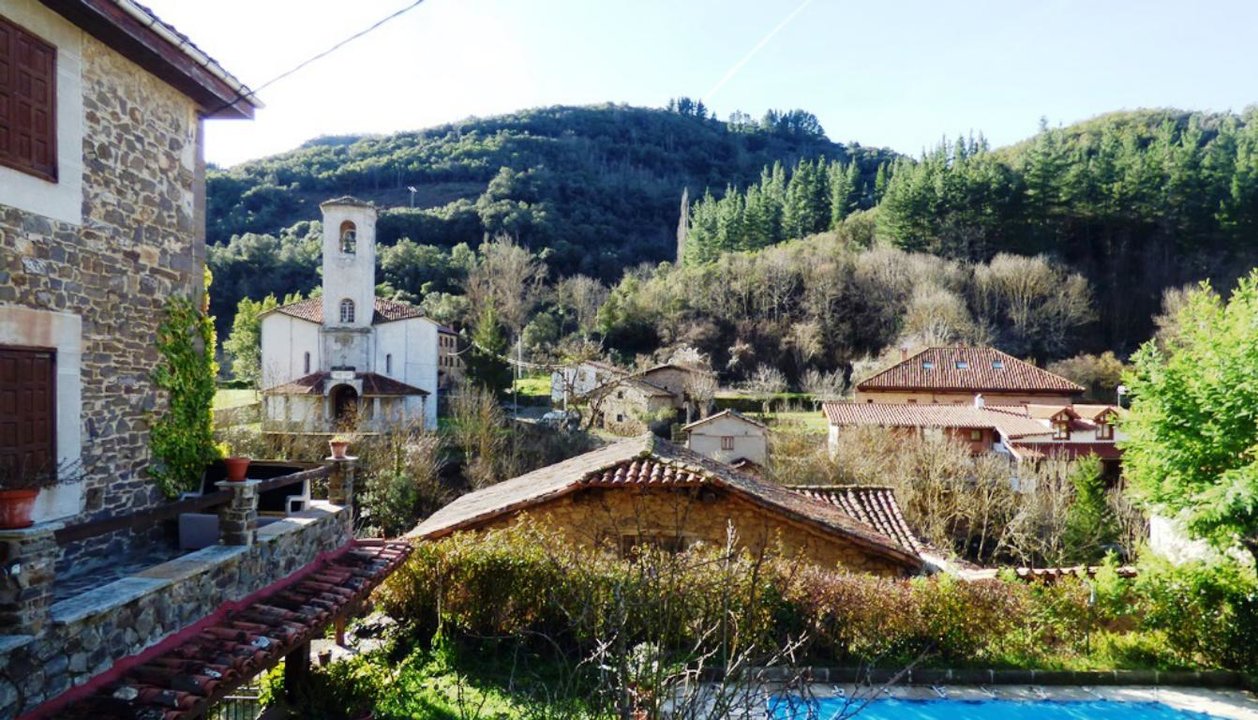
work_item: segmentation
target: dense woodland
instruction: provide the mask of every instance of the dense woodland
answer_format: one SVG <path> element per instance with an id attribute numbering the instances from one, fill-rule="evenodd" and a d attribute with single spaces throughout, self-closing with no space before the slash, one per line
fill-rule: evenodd
<path id="1" fill-rule="evenodd" d="M 1026 142 L 993 151 L 981 137 L 946 141 L 917 159 L 829 141 L 814 117 L 802 110 L 718 121 L 700 104 L 682 99 L 661 110 L 614 106 L 542 109 L 386 137 L 318 139 L 295 151 L 212 173 L 209 180 L 214 310 L 224 334 L 241 298 L 311 291 L 319 282 L 318 201 L 348 193 L 386 205 L 379 224 L 381 292 L 421 303 L 438 319 L 471 329 L 484 314 L 470 315 L 468 297 L 527 269 L 534 281 L 493 315 L 511 340 L 520 335 L 532 356 L 554 356 L 579 339 L 626 358 L 689 346 L 704 352 L 731 381 L 749 379 L 760 366 L 778 367 L 797 385 L 808 373 L 843 372 L 899 343 L 994 342 L 1011 353 L 1046 361 L 1110 349 L 1124 356 L 1151 335 L 1164 291 L 1209 277 L 1224 289 L 1257 262 L 1252 236 L 1258 222 L 1258 110 L 1236 115 L 1158 110 L 1116 113 L 1062 128 L 1044 127 Z"/>

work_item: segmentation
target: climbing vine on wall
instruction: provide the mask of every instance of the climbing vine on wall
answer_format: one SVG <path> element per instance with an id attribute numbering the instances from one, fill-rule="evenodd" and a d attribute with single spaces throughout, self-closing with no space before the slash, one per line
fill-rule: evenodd
<path id="1" fill-rule="evenodd" d="M 220 456 L 213 437 L 212 406 L 216 390 L 217 364 L 214 359 L 215 330 L 205 304 L 199 307 L 189 298 L 172 296 L 166 304 L 166 318 L 157 330 L 157 344 L 160 360 L 153 374 L 154 381 L 167 395 L 166 410 L 153 418 L 150 433 L 150 448 L 155 461 L 150 468 L 150 474 L 166 496 L 174 498 L 182 491 L 198 488 L 205 466 Z M 207 303 L 210 277 L 206 272 Z"/>

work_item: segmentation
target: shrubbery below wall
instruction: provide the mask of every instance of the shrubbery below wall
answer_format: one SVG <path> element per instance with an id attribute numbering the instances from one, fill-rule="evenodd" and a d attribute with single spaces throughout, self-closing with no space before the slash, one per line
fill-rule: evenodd
<path id="1" fill-rule="evenodd" d="M 514 638 L 544 653 L 559 653 L 573 664 L 592 657 L 612 642 L 629 649 L 645 643 L 659 648 L 663 661 L 683 665 L 729 657 L 769 657 L 788 647 L 794 664 L 902 666 L 915 660 L 950 667 L 1015 667 L 1053 669 L 1172 668 L 1258 670 L 1258 582 L 1252 568 L 1225 566 L 1145 567 L 1136 581 L 1124 580 L 1108 565 L 1092 579 L 1068 577 L 1051 584 L 1028 584 L 1011 579 L 964 581 L 947 575 L 895 581 L 795 564 L 781 557 L 753 557 L 714 547 L 696 547 L 676 555 L 646 551 L 627 560 L 568 547 L 557 534 L 526 521 L 517 527 L 421 544 L 408 562 L 384 587 L 384 610 L 407 626 L 418 642 L 435 635 L 448 638 Z"/>

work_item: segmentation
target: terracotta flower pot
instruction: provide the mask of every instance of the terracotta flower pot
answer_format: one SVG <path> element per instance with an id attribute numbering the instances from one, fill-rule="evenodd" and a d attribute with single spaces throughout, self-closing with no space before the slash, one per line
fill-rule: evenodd
<path id="1" fill-rule="evenodd" d="M 247 469 L 250 463 L 250 458 L 235 456 L 226 458 L 223 461 L 226 467 L 227 473 L 227 480 L 231 482 L 241 482 L 245 480 L 247 475 Z"/>
<path id="2" fill-rule="evenodd" d="M 0 529 L 15 529 L 28 527 L 33 525 L 32 514 L 35 500 L 39 492 L 38 488 L 29 488 L 25 489 L 16 489 L 0 490 Z"/>
<path id="3" fill-rule="evenodd" d="M 349 441 L 329 441 L 329 445 L 332 458 L 337 459 L 344 459 L 347 457 L 346 452 L 349 445 Z"/>

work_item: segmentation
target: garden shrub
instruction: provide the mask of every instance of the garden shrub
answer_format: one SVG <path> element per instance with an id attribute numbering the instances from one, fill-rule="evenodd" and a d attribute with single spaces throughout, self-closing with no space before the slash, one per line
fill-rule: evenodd
<path id="1" fill-rule="evenodd" d="M 1146 628 L 1163 632 L 1179 660 L 1186 664 L 1204 663 L 1212 666 L 1251 671 L 1258 670 L 1258 581 L 1254 569 L 1229 560 L 1214 563 L 1192 563 L 1176 566 L 1164 561 L 1147 561 L 1137 581 L 1140 599 L 1140 614 Z"/>

